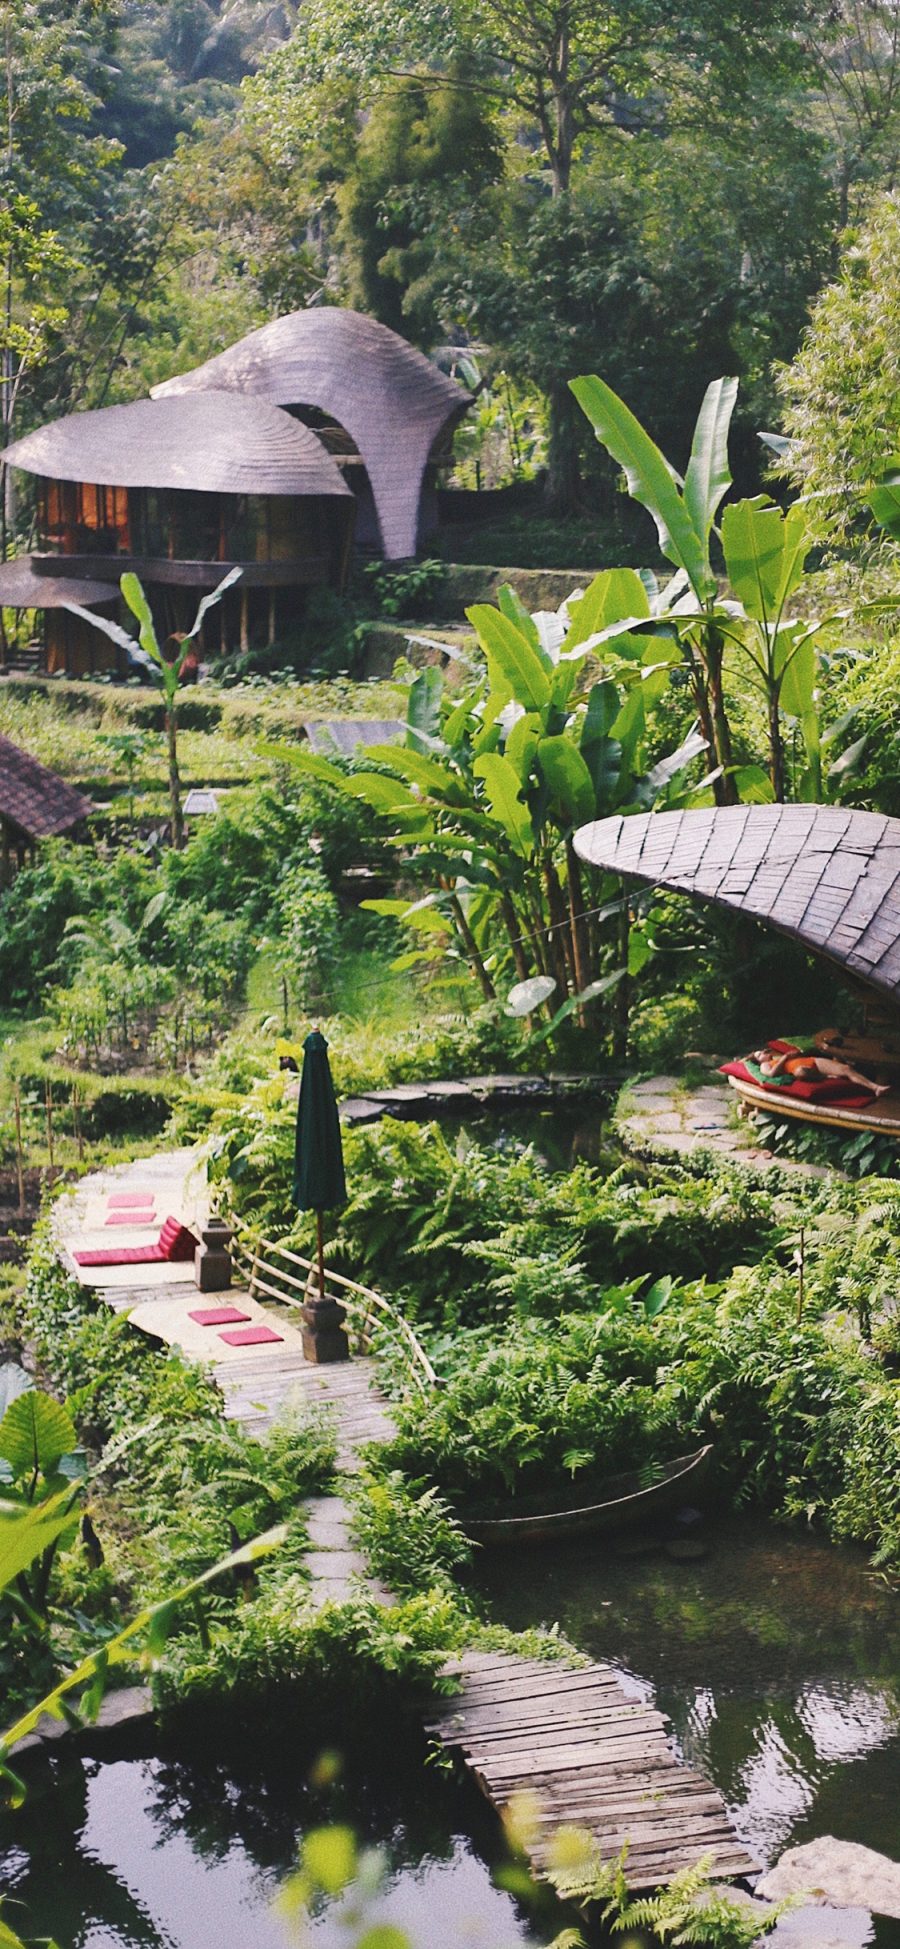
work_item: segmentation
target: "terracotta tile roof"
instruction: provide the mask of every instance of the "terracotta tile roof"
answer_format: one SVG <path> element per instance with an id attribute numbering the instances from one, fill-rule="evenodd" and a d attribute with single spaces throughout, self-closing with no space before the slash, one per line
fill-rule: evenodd
<path id="1" fill-rule="evenodd" d="M 55 773 L 6 738 L 0 735 L 0 818 L 9 821 L 33 840 L 65 832 L 86 817 L 93 809 L 90 802 Z"/>

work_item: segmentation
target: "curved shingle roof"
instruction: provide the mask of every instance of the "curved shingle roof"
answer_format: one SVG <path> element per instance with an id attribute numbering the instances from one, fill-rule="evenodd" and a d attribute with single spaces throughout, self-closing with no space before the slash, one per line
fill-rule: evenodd
<path id="1" fill-rule="evenodd" d="M 63 607 L 77 599 L 82 606 L 89 607 L 116 600 L 119 593 L 117 585 L 91 580 L 35 572 L 33 556 L 25 555 L 0 564 L 0 605 L 14 609 L 43 609 Z"/>
<path id="2" fill-rule="evenodd" d="M 54 772 L 5 737 L 0 735 L 0 817 L 8 820 L 31 838 L 46 837 L 69 830 L 92 812 L 91 802 Z"/>
<path id="3" fill-rule="evenodd" d="M 208 390 L 170 399 L 147 399 L 67 416 L 26 435 L 5 450 L 3 461 L 30 473 L 58 480 L 75 480 L 110 486 L 163 488 L 256 495 L 349 495 L 339 469 L 312 432 L 268 401 Z"/>
<path id="4" fill-rule="evenodd" d="M 314 407 L 344 426 L 365 462 L 379 518 L 386 558 L 412 557 L 416 549 L 419 506 L 425 466 L 436 438 L 448 421 L 463 414 L 472 396 L 391 329 L 356 311 L 327 306 L 290 313 L 254 331 L 208 362 L 153 389 L 153 398 L 183 397 L 197 389 L 225 389 L 246 395 L 255 394 L 282 405 Z"/>
<path id="5" fill-rule="evenodd" d="M 812 805 L 719 808 L 610 818 L 582 827 L 575 835 L 576 852 L 594 865 L 690 895 L 761 920 L 826 959 L 857 982 L 900 1004 L 900 821 L 865 811 Z"/>

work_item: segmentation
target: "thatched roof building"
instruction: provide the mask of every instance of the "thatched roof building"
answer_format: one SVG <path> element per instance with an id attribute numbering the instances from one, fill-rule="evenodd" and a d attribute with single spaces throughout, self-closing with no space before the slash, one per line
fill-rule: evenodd
<path id="1" fill-rule="evenodd" d="M 154 388 L 153 398 L 186 398 L 200 388 L 257 396 L 306 417 L 353 477 L 353 463 L 362 463 L 377 517 L 379 551 L 388 559 L 412 557 L 428 523 L 422 495 L 430 487 L 429 470 L 449 449 L 451 433 L 471 403 L 471 395 L 393 331 L 356 311 L 327 306 L 291 313 L 256 330 L 205 363 Z"/>
<path id="2" fill-rule="evenodd" d="M 55 773 L 5 737 L 0 735 L 0 884 L 6 884 L 11 876 L 14 858 L 19 865 L 33 850 L 36 840 L 70 831 L 80 824 L 92 810 L 91 802 Z"/>
<path id="3" fill-rule="evenodd" d="M 215 614 L 220 647 L 274 639 L 280 628 L 293 626 L 306 589 L 317 582 L 343 586 L 352 539 L 356 503 L 338 467 L 311 429 L 264 399 L 201 391 L 184 398 L 144 400 L 64 417 L 25 436 L 5 450 L 4 463 L 38 477 L 38 524 L 48 553 L 30 557 L 30 569 L 15 569 L 30 606 L 51 609 L 64 601 L 57 584 L 71 577 L 70 598 L 85 606 L 107 599 L 95 591 L 131 568 L 148 588 L 164 635 L 191 625 L 198 595 L 215 587 L 231 567 L 240 566 L 241 580 Z M 110 648 L 86 623 L 73 652 L 70 622 L 48 629 L 48 666 L 74 673 L 109 663 Z M 42 603 L 39 585 L 45 575 L 48 599 Z"/>
<path id="4" fill-rule="evenodd" d="M 306 427 L 262 399 L 232 397 L 224 392 L 205 392 L 178 399 L 144 399 L 65 417 L 38 429 L 7 447 L 4 463 L 48 479 L 136 489 L 172 489 L 184 492 L 260 496 L 348 496 L 348 490 L 337 467 Z"/>
<path id="5" fill-rule="evenodd" d="M 758 919 L 822 957 L 867 993 L 900 1005 L 900 821 L 865 811 L 817 805 L 773 805 L 718 808 L 610 818 L 582 827 L 575 835 L 576 852 L 593 865 L 704 900 Z"/>

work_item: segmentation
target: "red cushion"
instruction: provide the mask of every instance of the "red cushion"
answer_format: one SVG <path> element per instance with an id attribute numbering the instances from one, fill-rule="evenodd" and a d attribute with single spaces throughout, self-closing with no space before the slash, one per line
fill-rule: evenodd
<path id="1" fill-rule="evenodd" d="M 195 1322 L 203 1326 L 222 1326 L 250 1321 L 251 1316 L 234 1306 L 219 1306 L 221 1307 L 203 1308 L 190 1311 L 188 1317 Z"/>
<path id="2" fill-rule="evenodd" d="M 104 1220 L 105 1227 L 130 1225 L 137 1226 L 155 1224 L 156 1216 L 154 1207 L 150 1206 L 112 1212 Z"/>
<path id="3" fill-rule="evenodd" d="M 192 1232 L 173 1216 L 169 1216 L 164 1223 L 158 1236 L 163 1258 L 169 1262 L 176 1261 L 193 1260 L 198 1241 Z"/>
<path id="4" fill-rule="evenodd" d="M 115 1266 L 156 1263 L 163 1260 L 164 1254 L 157 1242 L 144 1246 L 108 1248 L 76 1252 L 72 1255 L 76 1263 L 82 1266 Z"/>
<path id="5" fill-rule="evenodd" d="M 234 1346 L 244 1346 L 283 1341 L 284 1337 L 267 1326 L 262 1325 L 242 1328 L 231 1331 L 221 1332 L 218 1337 L 228 1344 Z"/>
<path id="6" fill-rule="evenodd" d="M 137 1191 L 114 1193 L 110 1194 L 107 1201 L 110 1209 L 124 1208 L 136 1205 L 142 1206 L 155 1203 L 155 1192 L 149 1189 L 145 1191 Z"/>

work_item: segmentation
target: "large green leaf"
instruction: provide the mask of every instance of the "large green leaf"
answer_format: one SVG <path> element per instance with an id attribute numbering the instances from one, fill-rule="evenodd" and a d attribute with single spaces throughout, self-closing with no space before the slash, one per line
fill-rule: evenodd
<path id="1" fill-rule="evenodd" d="M 499 589 L 497 599 L 500 610 L 524 635 L 539 654 L 542 648 L 540 636 L 536 622 L 512 586 L 504 583 Z"/>
<path id="2" fill-rule="evenodd" d="M 777 608 L 777 600 L 781 577 L 784 539 L 781 509 L 762 503 L 762 496 L 731 504 L 724 511 L 721 526 L 721 537 L 728 577 L 735 595 L 750 616 L 760 622 L 774 620 Z"/>
<path id="3" fill-rule="evenodd" d="M 684 501 L 696 532 L 706 542 L 721 500 L 731 482 L 728 454 L 728 434 L 738 390 L 738 378 L 721 378 L 711 382 L 707 389 L 696 424 L 690 457 L 684 483 Z"/>
<path id="4" fill-rule="evenodd" d="M 534 848 L 534 836 L 530 812 L 519 796 L 520 785 L 515 769 L 507 758 L 496 753 L 486 753 L 476 759 L 473 768 L 476 776 L 483 780 L 493 815 L 503 827 L 510 844 L 520 857 L 526 858 Z"/>
<path id="5" fill-rule="evenodd" d="M 631 495 L 649 510 L 655 522 L 662 552 L 678 566 L 684 568 L 700 601 L 715 594 L 716 582 L 710 568 L 706 544 L 694 524 L 665 457 L 618 395 L 596 375 L 570 381 L 573 393 L 595 429 L 598 438 L 624 471 Z"/>
<path id="6" fill-rule="evenodd" d="M 505 1008 L 506 1015 L 522 1018 L 527 1016 L 544 1003 L 556 991 L 557 983 L 553 977 L 539 975 L 524 980 L 516 984 L 509 992 Z"/>
<path id="7" fill-rule="evenodd" d="M 164 663 L 157 638 L 151 610 L 139 578 L 131 571 L 127 571 L 120 577 L 120 587 L 124 600 L 138 621 L 140 646 L 160 669 Z"/>
<path id="8" fill-rule="evenodd" d="M 226 574 L 213 590 L 204 596 L 198 606 L 193 625 L 184 637 L 179 660 L 179 669 L 187 653 L 190 642 L 200 632 L 206 614 L 221 601 L 228 589 L 234 585 L 242 576 L 244 570 L 239 566 L 235 566 Z"/>
<path id="9" fill-rule="evenodd" d="M 502 675 L 511 697 L 527 710 L 541 710 L 546 708 L 550 698 L 549 661 L 508 617 L 490 605 L 480 604 L 467 609 L 466 613 L 486 654 Z"/>
<path id="10" fill-rule="evenodd" d="M 801 579 L 808 545 L 805 511 L 797 504 L 785 515 L 776 507 L 764 503 L 762 496 L 729 505 L 724 512 L 721 527 L 722 542 L 729 579 L 735 594 L 750 616 L 760 623 L 773 623 Z"/>
<path id="11" fill-rule="evenodd" d="M 570 653 L 613 623 L 631 618 L 649 618 L 651 613 L 645 586 L 637 572 L 626 567 L 601 572 L 595 577 L 582 597 L 576 602 L 569 604 L 570 625 L 562 646 L 562 654 Z"/>
<path id="12" fill-rule="evenodd" d="M 525 713 L 517 721 L 506 740 L 505 755 L 513 766 L 522 785 L 529 777 L 541 734 L 541 721 L 536 713 Z"/>
<path id="13" fill-rule="evenodd" d="M 868 504 L 879 524 L 895 539 L 900 539 L 900 455 L 896 454 L 887 457 L 873 489 L 868 498 Z"/>
<path id="14" fill-rule="evenodd" d="M 790 715 L 803 720 L 814 708 L 817 667 L 817 660 L 812 636 L 807 635 L 801 643 L 792 649 L 783 666 L 780 685 L 780 705 Z"/>
<path id="15" fill-rule="evenodd" d="M 569 823 L 582 823 L 593 817 L 595 810 L 595 793 L 590 771 L 580 752 L 567 736 L 553 736 L 542 739 L 537 748 L 538 763 L 550 790 L 556 806 Z"/>
<path id="16" fill-rule="evenodd" d="M 33 1389 L 18 1396 L 8 1407 L 0 1425 L 0 1456 L 8 1462 L 16 1479 L 22 1480 L 36 1474 L 47 1476 L 53 1473 L 62 1457 L 71 1453 L 77 1446 L 77 1434 L 70 1416 L 62 1405 L 41 1391 Z"/>
<path id="17" fill-rule="evenodd" d="M 71 1525 L 71 1489 L 68 1487 L 48 1500 L 27 1507 L 0 1502 L 0 1590 L 5 1589 L 50 1548 Z"/>
<path id="18" fill-rule="evenodd" d="M 440 710 L 444 687 L 443 672 L 436 666 L 429 666 L 420 672 L 410 686 L 407 709 L 407 727 L 406 742 L 409 747 L 419 750 L 438 739 L 440 728 Z"/>
<path id="19" fill-rule="evenodd" d="M 603 679 L 595 684 L 590 691 L 581 734 L 581 748 L 583 752 L 592 744 L 607 739 L 621 707 L 622 700 L 616 685 L 609 679 Z"/>
<path id="20" fill-rule="evenodd" d="M 373 744 L 365 747 L 365 757 L 392 766 L 411 782 L 430 794 L 452 802 L 464 801 L 465 795 L 461 780 L 450 768 L 416 750 L 390 745 Z"/>

